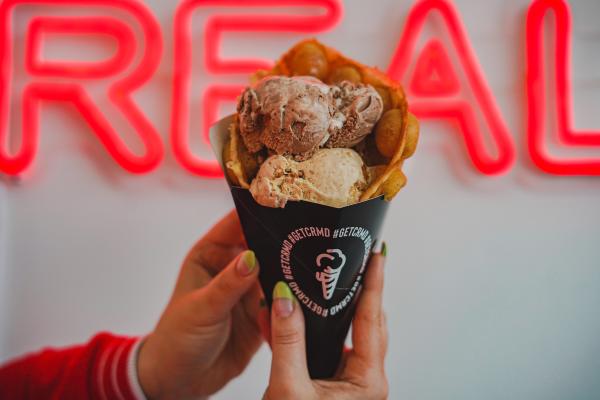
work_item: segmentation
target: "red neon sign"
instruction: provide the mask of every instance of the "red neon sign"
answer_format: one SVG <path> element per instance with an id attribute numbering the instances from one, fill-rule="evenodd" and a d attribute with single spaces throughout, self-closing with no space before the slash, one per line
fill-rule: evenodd
<path id="1" fill-rule="evenodd" d="M 460 87 L 455 70 L 440 41 L 436 40 L 428 42 L 417 59 L 415 71 L 408 86 L 411 111 L 421 118 L 450 119 L 458 122 L 469 155 L 475 167 L 484 174 L 496 174 L 506 172 L 514 161 L 514 148 L 511 137 L 505 124 L 500 115 L 499 109 L 481 71 L 455 7 L 448 0 L 423 0 L 416 3 L 409 13 L 399 44 L 390 64 L 388 72 L 393 78 L 405 82 L 409 64 L 415 53 L 415 45 L 426 19 L 433 11 L 437 11 L 442 17 L 454 47 L 460 59 L 460 66 L 467 78 L 468 87 Z M 476 113 L 480 109 L 497 152 L 496 157 L 488 151 L 485 145 L 484 132 L 478 128 Z M 463 90 L 472 90 L 477 104 L 471 104 L 458 94 Z"/>
<path id="2" fill-rule="evenodd" d="M 152 76 L 159 62 L 162 51 L 162 35 L 156 19 L 141 3 L 134 0 L 6 0 L 0 4 L 0 164 L 0 171 L 12 175 L 20 174 L 32 164 L 38 150 L 40 102 L 49 100 L 73 103 L 114 160 L 126 170 L 135 173 L 149 172 L 159 164 L 163 156 L 163 144 L 157 131 L 131 99 L 131 94 Z M 514 144 L 478 63 L 456 9 L 449 0 L 418 0 L 410 11 L 402 34 L 389 68 L 390 76 L 406 82 L 412 111 L 421 118 L 449 119 L 457 122 L 471 161 L 480 172 L 491 175 L 507 172 L 515 158 Z M 208 143 L 208 127 L 216 119 L 219 103 L 235 100 L 243 86 L 212 83 L 201 93 L 201 132 L 189 132 L 189 119 L 196 114 L 190 109 L 192 41 L 190 34 L 193 13 L 199 9 L 214 7 L 268 7 L 276 10 L 282 7 L 316 7 L 324 12 L 316 15 L 296 15 L 279 12 L 259 14 L 218 14 L 207 17 L 202 47 L 206 72 L 221 76 L 250 73 L 259 68 L 269 68 L 273 62 L 262 59 L 224 59 L 220 54 L 223 33 L 228 32 L 286 32 L 312 34 L 332 29 L 342 18 L 342 5 L 340 0 L 185 0 L 177 8 L 175 17 L 173 94 L 170 139 L 174 154 L 179 163 L 192 173 L 205 177 L 218 177 L 222 174 L 214 160 L 203 159 L 190 149 L 189 134 L 198 134 Z M 529 7 L 527 17 L 527 61 L 528 147 L 531 158 L 538 167 L 548 173 L 568 175 L 600 175 L 600 158 L 558 158 L 548 154 L 545 133 L 545 114 L 556 115 L 558 130 L 554 133 L 563 149 L 600 148 L 600 131 L 580 131 L 573 128 L 572 101 L 569 77 L 571 14 L 565 0 L 534 0 Z M 75 8 L 83 11 L 95 6 L 92 16 L 66 17 L 37 16 L 27 25 L 25 51 L 25 68 L 30 80 L 21 91 L 21 124 L 21 145 L 11 153 L 9 139 L 11 87 L 13 83 L 13 41 L 11 22 L 15 7 L 20 5 L 39 5 Z M 94 62 L 47 60 L 40 57 L 47 34 L 60 35 L 99 35 L 111 37 L 117 44 L 115 53 L 106 59 Z M 108 100 L 127 120 L 144 146 L 143 154 L 137 154 L 128 147 L 89 93 L 86 84 L 91 81 L 102 82 Z M 546 77 L 542 31 L 545 16 L 551 11 L 556 17 L 554 52 L 556 68 L 555 77 Z M 421 49 L 415 49 L 424 24 L 434 12 L 439 13 L 450 38 L 449 45 L 438 38 L 429 39 Z M 129 14 L 141 29 L 143 41 L 137 40 L 129 23 L 108 15 L 98 15 L 98 7 Z M 546 95 L 556 96 L 557 110 L 546 110 Z M 557 92 L 546 94 L 545 80 L 554 78 Z M 450 51 L 458 55 L 458 63 L 448 56 Z M 495 146 L 491 152 L 485 144 L 487 139 Z M 477 121 L 479 115 L 484 122 L 481 128 Z M 462 83 L 459 76 L 467 77 Z"/>
<path id="3" fill-rule="evenodd" d="M 557 115 L 557 138 L 562 147 L 567 148 L 596 147 L 600 149 L 600 131 L 578 131 L 573 128 L 572 95 L 570 80 L 570 54 L 571 17 L 568 5 L 562 0 L 536 0 L 530 5 L 527 16 L 527 89 L 528 119 L 528 148 L 531 158 L 538 167 L 548 173 L 564 175 L 600 175 L 600 156 L 595 158 L 573 158 L 563 159 L 555 158 L 547 152 L 545 144 L 545 119 L 547 115 Z M 545 15 L 551 11 L 555 15 L 555 36 L 554 53 L 556 92 L 551 94 L 555 98 L 556 110 L 547 111 L 545 86 L 546 82 L 544 58 L 543 27 Z"/>
<path id="4" fill-rule="evenodd" d="M 411 94 L 424 97 L 431 96 L 440 96 L 444 95 L 449 96 L 460 93 L 460 84 L 456 73 L 452 67 L 451 62 L 445 49 L 439 40 L 431 39 L 424 47 L 419 57 L 416 62 L 409 88 Z"/>
<path id="5" fill-rule="evenodd" d="M 40 17 L 32 20 L 29 25 L 27 38 L 25 62 L 27 71 L 33 76 L 52 76 L 61 77 L 68 76 L 72 78 L 91 79 L 105 78 L 121 72 L 130 64 L 135 52 L 134 46 L 135 40 L 134 34 L 130 27 L 119 20 L 111 17 L 80 17 L 76 19 L 67 18 Z M 58 34 L 102 34 L 113 38 L 119 45 L 115 54 L 110 58 L 101 62 L 89 63 L 71 61 L 70 63 L 48 61 L 41 58 L 43 38 L 47 33 Z"/>
<path id="6" fill-rule="evenodd" d="M 162 42 L 160 29 L 151 13 L 138 2 L 130 0 L 35 0 L 7 0 L 0 4 L 0 63 L 0 171 L 13 175 L 21 173 L 31 165 L 37 152 L 39 139 L 39 103 L 44 100 L 68 102 L 72 103 L 85 119 L 113 159 L 126 170 L 133 173 L 142 173 L 150 171 L 160 163 L 164 151 L 159 134 L 132 100 L 130 94 L 145 83 L 153 74 L 159 62 L 162 49 Z M 8 143 L 11 87 L 13 65 L 11 19 L 14 8 L 19 5 L 49 5 L 83 9 L 92 6 L 100 6 L 129 13 L 139 24 L 142 30 L 145 45 L 143 50 L 138 50 L 132 32 L 127 25 L 113 18 L 97 16 L 83 18 L 79 17 L 38 17 L 31 21 L 27 29 L 27 41 L 25 61 L 31 80 L 25 87 L 22 94 L 22 120 L 21 145 L 16 154 L 11 154 Z M 118 49 L 113 58 L 95 63 L 82 63 L 62 61 L 44 62 L 40 55 L 42 39 L 45 32 L 75 35 L 85 33 L 111 36 L 117 41 Z M 138 155 L 127 146 L 89 94 L 83 80 L 100 79 L 111 80 L 105 92 L 110 101 L 125 117 L 134 129 L 145 148 L 143 155 Z M 141 52 L 138 66 L 131 66 L 133 57 L 136 52 Z M 124 76 L 117 76 L 130 66 L 132 71 Z M 59 82 L 50 78 L 61 78 L 67 82 Z"/>
<path id="7" fill-rule="evenodd" d="M 204 63 L 207 71 L 217 75 L 238 74 L 248 74 L 262 68 L 270 68 L 272 64 L 271 60 L 253 59 L 223 59 L 220 55 L 221 41 L 223 32 L 288 32 L 312 34 L 329 30 L 338 23 L 342 15 L 342 6 L 339 0 L 224 0 L 220 1 L 200 0 L 186 0 L 178 7 L 175 18 L 175 71 L 173 83 L 173 104 L 171 120 L 171 143 L 175 155 L 180 164 L 192 173 L 209 178 L 217 178 L 222 176 L 222 172 L 216 160 L 206 160 L 192 153 L 188 140 L 190 111 L 188 90 L 190 86 L 191 70 L 192 41 L 190 35 L 190 28 L 192 13 L 199 8 L 212 6 L 245 7 L 319 7 L 325 10 L 325 14 L 303 16 L 286 14 L 234 15 L 214 15 L 208 18 L 204 34 Z M 239 85 L 214 84 L 206 88 L 202 96 L 202 108 L 201 113 L 203 138 L 208 143 L 208 128 L 217 118 L 218 103 L 225 101 L 234 101 L 244 88 Z"/>

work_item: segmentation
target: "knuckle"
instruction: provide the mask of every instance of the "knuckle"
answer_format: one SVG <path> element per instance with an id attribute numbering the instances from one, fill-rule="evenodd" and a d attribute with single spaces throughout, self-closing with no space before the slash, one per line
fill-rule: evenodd
<path id="1" fill-rule="evenodd" d="M 299 394 L 297 390 L 291 385 L 287 384 L 279 384 L 269 388 L 268 394 L 265 398 L 276 400 L 287 400 L 298 399 L 303 398 Z"/>
<path id="2" fill-rule="evenodd" d="M 378 398 L 381 399 L 387 399 L 389 395 L 389 385 L 387 379 L 384 378 L 383 381 L 382 385 L 380 389 L 380 393 L 377 394 L 379 395 Z"/>
<path id="3" fill-rule="evenodd" d="M 240 376 L 244 371 L 247 363 L 239 363 L 233 366 L 232 365 L 231 375 L 231 379 L 236 378 Z"/>
<path id="4" fill-rule="evenodd" d="M 367 324 L 374 326 L 380 326 L 380 320 L 379 313 L 368 310 L 363 310 L 363 312 L 357 313 L 356 317 L 355 317 L 359 322 Z"/>
<path id="5" fill-rule="evenodd" d="M 272 341 L 278 345 L 291 346 L 297 345 L 301 343 L 303 338 L 301 334 L 298 330 L 289 328 L 290 329 L 274 330 L 272 337 Z"/>
<path id="6" fill-rule="evenodd" d="M 203 305 L 206 307 L 206 310 L 213 310 L 217 308 L 220 304 L 221 303 L 220 298 L 209 291 L 208 288 L 204 288 L 202 289 L 201 290 L 201 296 Z"/>
<path id="7" fill-rule="evenodd" d="M 372 368 L 369 373 L 365 374 L 361 385 L 364 389 L 365 393 L 364 397 L 371 400 L 378 400 L 387 399 L 389 395 L 389 385 L 386 377 L 384 372 L 378 368 Z"/>
<path id="8" fill-rule="evenodd" d="M 389 386 L 386 377 L 380 377 L 375 380 L 371 381 L 368 387 L 368 393 L 367 398 L 373 400 L 383 400 L 388 398 L 389 394 Z"/>
<path id="9" fill-rule="evenodd" d="M 382 310 L 381 315 L 380 321 L 380 325 L 383 330 L 387 330 L 387 320 L 388 322 L 387 314 L 386 312 Z"/>
<path id="10" fill-rule="evenodd" d="M 389 387 L 388 382 L 385 376 L 382 376 L 378 385 L 378 389 L 376 393 L 376 398 L 379 399 L 387 399 L 389 394 Z"/>
<path id="11" fill-rule="evenodd" d="M 388 346 L 389 333 L 387 328 L 384 328 L 382 335 L 381 346 L 385 354 L 387 352 Z"/>
<path id="12" fill-rule="evenodd" d="M 223 271 L 222 275 L 218 276 L 214 281 L 216 291 L 220 294 L 226 295 L 230 293 L 235 292 L 236 286 L 235 281 L 234 283 L 226 273 L 228 271 Z"/>
<path id="13" fill-rule="evenodd" d="M 188 264 L 196 268 L 204 269 L 208 271 L 208 266 L 211 265 L 210 261 L 208 257 L 211 253 L 210 244 L 202 240 L 196 244 L 188 254 L 184 262 L 186 264 Z M 214 272 L 210 274 L 214 277 Z"/>

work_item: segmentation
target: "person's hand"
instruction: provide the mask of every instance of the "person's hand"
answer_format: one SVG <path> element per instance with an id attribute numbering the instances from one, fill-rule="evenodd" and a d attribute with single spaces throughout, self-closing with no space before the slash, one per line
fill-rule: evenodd
<path id="1" fill-rule="evenodd" d="M 256 320 L 262 295 L 257 279 L 259 266 L 252 251 L 246 250 L 237 213 L 232 211 L 211 229 L 191 250 L 183 263 L 173 295 L 154 331 L 143 342 L 138 358 L 138 375 L 141 386 L 148 399 L 162 399 L 197 398 L 209 395 L 219 390 L 230 380 L 242 372 L 263 341 Z"/>
<path id="2" fill-rule="evenodd" d="M 345 352 L 338 373 L 330 380 L 311 380 L 308 373 L 306 357 L 304 319 L 299 303 L 295 300 L 291 291 L 284 282 L 280 282 L 275 286 L 271 314 L 271 331 L 272 363 L 269 384 L 262 400 L 282 400 L 295 399 L 310 400 L 325 399 L 348 400 L 374 400 L 387 399 L 388 387 L 384 369 L 384 359 L 387 348 L 387 331 L 385 318 L 382 307 L 383 274 L 384 254 L 374 254 L 371 258 L 353 322 L 352 336 L 354 348 Z"/>

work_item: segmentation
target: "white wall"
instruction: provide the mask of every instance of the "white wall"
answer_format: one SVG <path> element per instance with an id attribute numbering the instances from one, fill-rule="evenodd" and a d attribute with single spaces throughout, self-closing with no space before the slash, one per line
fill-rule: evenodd
<path id="1" fill-rule="evenodd" d="M 390 347 L 387 361 L 392 399 L 434 400 L 457 399 L 591 399 L 600 397 L 600 312 L 600 178 L 556 177 L 540 173 L 528 161 L 524 147 L 524 24 L 527 1 L 484 1 L 456 1 L 487 78 L 518 147 L 518 161 L 508 175 L 491 179 L 476 173 L 468 162 L 455 130 L 445 123 L 423 122 L 420 148 L 408 167 L 409 184 L 392 205 L 385 231 L 390 248 L 385 298 L 390 330 Z M 48 345 L 60 346 L 83 341 L 102 329 L 125 334 L 141 334 L 151 329 L 168 297 L 180 263 L 189 246 L 232 204 L 224 183 L 191 177 L 176 165 L 171 152 L 157 172 L 141 177 L 124 173 L 110 160 L 78 115 L 68 108 L 51 105 L 42 114 L 41 149 L 33 173 L 18 184 L 0 180 L 0 361 Z M 345 1 L 345 20 L 321 39 L 365 63 L 386 67 L 396 44 L 410 2 L 373 1 Z M 576 126 L 583 128 L 600 128 L 600 52 L 599 3 L 592 0 L 574 2 L 573 63 Z M 165 54 L 157 75 L 135 97 L 166 138 L 171 94 L 173 2 L 147 1 L 164 28 Z M 269 370 L 269 351 L 264 347 L 245 373 L 214 398 L 219 399 L 261 398 Z M 257 37 L 261 40 L 227 40 L 224 55 L 257 53 L 274 58 L 296 40 L 298 36 L 282 35 L 278 38 Z M 17 25 L 30 14 L 27 8 L 16 17 Z M 199 51 L 202 41 L 197 26 L 195 37 Z M 89 50 L 74 44 L 73 52 Z"/>

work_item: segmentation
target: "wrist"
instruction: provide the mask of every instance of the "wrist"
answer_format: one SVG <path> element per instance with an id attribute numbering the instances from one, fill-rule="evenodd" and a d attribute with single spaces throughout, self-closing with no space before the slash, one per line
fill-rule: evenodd
<path id="1" fill-rule="evenodd" d="M 144 394 L 148 400 L 157 400 L 161 399 L 160 381 L 156 372 L 156 367 L 159 361 L 156 356 L 155 345 L 155 338 L 153 334 L 148 335 L 140 345 L 139 353 L 137 359 L 137 375 L 140 386 Z"/>
<path id="2" fill-rule="evenodd" d="M 138 358 L 141 346 L 145 342 L 146 337 L 139 337 L 136 341 L 130 350 L 127 361 L 127 373 L 126 371 L 128 381 L 129 393 L 133 396 L 132 399 L 139 400 L 148 400 L 144 392 L 141 387 L 139 379 L 138 368 Z"/>

